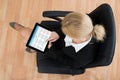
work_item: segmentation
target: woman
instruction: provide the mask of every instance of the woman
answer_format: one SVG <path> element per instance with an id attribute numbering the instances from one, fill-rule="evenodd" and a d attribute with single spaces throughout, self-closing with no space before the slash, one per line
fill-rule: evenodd
<path id="1" fill-rule="evenodd" d="M 105 35 L 105 30 L 103 26 L 101 25 L 97 25 L 93 26 L 92 21 L 89 16 L 85 14 L 79 13 L 73 12 L 75 13 L 70 13 L 64 17 L 63 21 L 62 19 L 62 24 L 61 29 L 53 31 L 49 39 L 48 38 L 49 43 L 48 48 L 43 55 L 56 61 L 60 63 L 58 64 L 69 65 L 73 67 L 71 68 L 83 68 L 88 64 L 93 61 L 94 58 L 96 54 L 97 48 L 97 43 L 100 41 L 104 41 Z M 24 43 L 26 43 L 32 30 L 28 28 L 26 28 L 21 25 L 14 22 L 11 22 L 10 25 L 15 29 L 20 32 L 20 33 L 23 37 L 24 41 Z"/>

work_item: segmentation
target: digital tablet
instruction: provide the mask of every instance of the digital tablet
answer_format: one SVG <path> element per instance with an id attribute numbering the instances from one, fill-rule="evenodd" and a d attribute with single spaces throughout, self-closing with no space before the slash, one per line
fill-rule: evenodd
<path id="1" fill-rule="evenodd" d="M 44 52 L 48 44 L 48 42 L 46 40 L 50 37 L 51 33 L 50 29 L 49 29 L 44 26 L 40 24 L 36 23 L 32 32 L 30 36 L 26 45 L 28 47 L 35 50 L 39 51 Z"/>

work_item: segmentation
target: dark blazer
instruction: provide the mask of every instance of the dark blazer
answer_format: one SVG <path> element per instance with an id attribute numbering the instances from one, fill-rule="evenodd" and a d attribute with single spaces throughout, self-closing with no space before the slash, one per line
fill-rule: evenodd
<path id="1" fill-rule="evenodd" d="M 49 49 L 46 50 L 44 54 L 45 55 L 51 58 L 52 59 L 56 60 L 57 61 L 61 64 L 65 65 L 69 65 L 73 67 L 71 68 L 85 68 L 87 64 L 91 63 L 93 60 L 96 54 L 97 48 L 97 42 L 93 37 L 91 40 L 87 45 L 76 53 L 74 47 L 71 46 L 65 47 L 65 43 L 64 40 L 65 36 L 60 29 L 55 31 L 59 34 L 60 38 L 60 39 L 53 43 L 53 46 Z"/>

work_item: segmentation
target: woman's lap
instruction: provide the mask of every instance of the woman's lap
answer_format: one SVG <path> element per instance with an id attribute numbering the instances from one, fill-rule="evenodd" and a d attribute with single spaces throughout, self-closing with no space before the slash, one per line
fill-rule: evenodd
<path id="1" fill-rule="evenodd" d="M 37 59 L 37 66 L 44 66 L 48 67 L 46 66 L 51 67 L 64 67 L 66 66 L 62 64 L 61 64 L 57 61 L 50 58 L 44 55 L 44 53 L 38 52 L 37 53 L 36 57 Z M 70 67 L 71 66 L 67 66 L 65 67 Z"/>

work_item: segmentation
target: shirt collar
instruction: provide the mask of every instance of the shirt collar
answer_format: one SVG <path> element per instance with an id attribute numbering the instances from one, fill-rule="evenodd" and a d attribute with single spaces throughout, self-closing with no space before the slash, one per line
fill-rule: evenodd
<path id="1" fill-rule="evenodd" d="M 72 38 L 67 35 L 66 34 L 64 41 L 65 41 L 65 45 L 66 47 L 71 46 L 73 46 L 74 47 L 76 52 L 77 52 L 85 46 L 90 42 L 91 42 L 92 36 L 92 34 L 90 38 L 88 38 L 90 39 L 82 43 L 76 44 L 72 43 Z"/>

